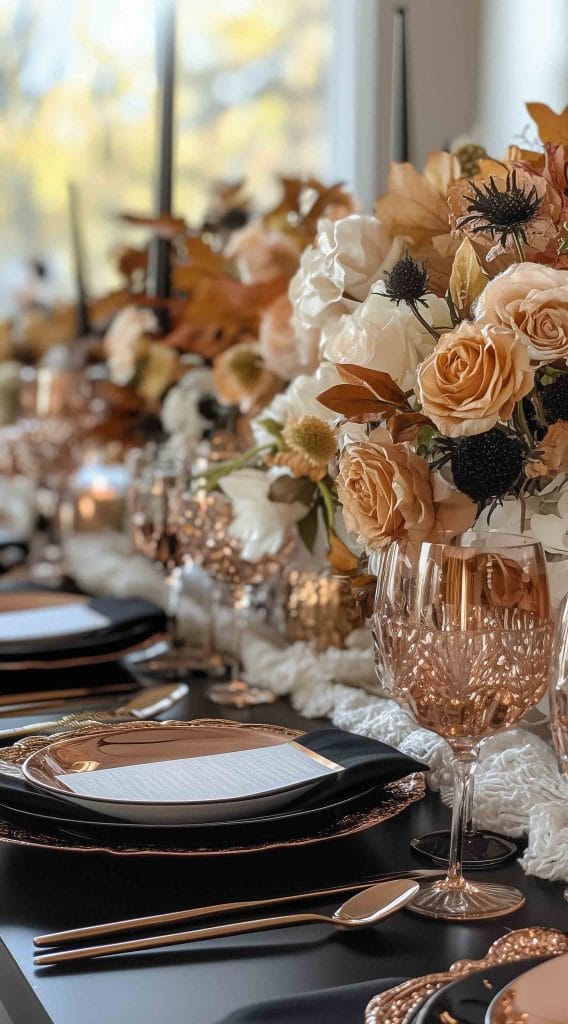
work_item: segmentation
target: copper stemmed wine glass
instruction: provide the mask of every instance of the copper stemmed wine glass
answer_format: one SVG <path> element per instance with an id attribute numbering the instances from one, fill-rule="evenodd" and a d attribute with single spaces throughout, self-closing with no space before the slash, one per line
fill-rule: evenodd
<path id="1" fill-rule="evenodd" d="M 558 760 L 559 770 L 568 782 L 568 594 L 563 600 L 559 609 L 553 641 L 552 648 L 549 691 L 551 724 L 553 741 Z M 564 897 L 568 902 L 568 887 L 564 892 Z"/>
<path id="2" fill-rule="evenodd" d="M 463 836 L 469 794 L 482 739 L 513 726 L 543 697 L 547 683 L 551 638 L 550 604 L 544 554 L 540 545 L 523 538 L 488 535 L 469 548 L 465 537 L 451 544 L 396 541 L 384 555 L 380 565 L 373 620 L 376 658 L 384 688 L 410 713 L 418 725 L 433 731 L 445 739 L 453 753 L 454 795 L 449 864 L 447 878 L 424 886 L 409 907 L 421 915 L 452 920 L 484 919 L 510 913 L 525 903 L 523 893 L 510 886 L 465 880 L 462 873 Z"/>
<path id="3" fill-rule="evenodd" d="M 152 450 L 138 465 L 129 491 L 129 513 L 132 544 L 134 550 L 146 556 L 165 572 L 168 629 L 169 633 L 170 649 L 146 665 L 144 669 L 169 678 L 183 678 L 192 667 L 189 653 L 180 632 L 179 616 L 183 585 L 184 558 L 180 536 L 180 497 L 187 472 L 186 463 L 182 460 L 172 459 Z"/>

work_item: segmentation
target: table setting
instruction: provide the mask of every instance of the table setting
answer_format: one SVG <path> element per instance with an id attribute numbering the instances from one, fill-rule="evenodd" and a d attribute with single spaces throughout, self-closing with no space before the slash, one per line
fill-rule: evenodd
<path id="1" fill-rule="evenodd" d="M 159 38 L 159 156 L 155 214 L 120 212 L 118 223 L 145 232 L 145 242 L 113 252 L 118 291 L 87 293 L 79 190 L 71 181 L 68 209 L 75 302 L 36 308 L 42 344 L 16 320 L 6 321 L 0 363 L 0 943 L 1 1003 L 14 1024 L 95 1024 L 317 1022 L 352 1024 L 566 1024 L 568 1000 L 568 290 L 567 115 L 528 102 L 536 140 L 493 155 L 473 142 L 431 151 L 423 168 L 395 159 L 372 211 L 343 184 L 283 173 L 273 182 L 279 198 L 263 206 L 239 184 L 216 183 L 201 223 L 174 214 L 172 202 L 175 4 L 165 3 Z"/>

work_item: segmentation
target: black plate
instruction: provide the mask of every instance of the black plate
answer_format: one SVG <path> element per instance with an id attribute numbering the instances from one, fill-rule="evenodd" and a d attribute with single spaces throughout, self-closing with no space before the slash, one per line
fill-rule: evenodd
<path id="1" fill-rule="evenodd" d="M 16 642 L 3 642 L 0 646 L 0 669 L 4 663 L 13 664 L 19 662 L 40 661 L 45 663 L 89 656 L 111 654 L 142 643 L 153 635 L 166 631 L 166 617 L 160 608 L 144 599 L 92 598 L 89 602 L 89 606 L 109 618 L 109 625 L 101 629 L 91 631 L 85 634 Z M 31 591 L 30 587 L 13 588 L 14 592 Z M 4 587 L 1 592 L 5 594 L 11 592 Z M 42 593 L 41 587 L 33 589 Z M 71 598 L 78 596 L 70 594 Z"/>
<path id="2" fill-rule="evenodd" d="M 411 1024 L 440 1024 L 441 1020 L 455 1019 L 460 1024 L 485 1024 L 486 1015 L 490 1003 L 501 990 L 519 976 L 549 957 L 537 959 L 518 961 L 514 963 L 502 965 L 480 971 L 451 983 L 432 995 L 418 1010 L 411 1019 Z"/>
<path id="3" fill-rule="evenodd" d="M 172 825 L 168 826 L 133 823 L 91 818 L 70 817 L 57 813 L 43 813 L 37 810 L 26 810 L 7 800 L 3 793 L 0 811 L 3 816 L 20 824 L 29 823 L 48 831 L 64 831 L 84 838 L 100 840 L 113 840 L 117 843 L 146 843 L 154 841 L 162 843 L 166 840 L 178 844 L 186 839 L 193 845 L 215 842 L 220 838 L 231 842 L 250 841 L 250 831 L 254 829 L 254 839 L 262 841 L 278 837 L 292 838 L 303 833 L 308 825 L 310 829 L 327 827 L 351 811 L 371 805 L 381 793 L 381 787 L 367 786 L 335 797 L 330 794 L 314 797 L 307 806 L 307 800 L 291 809 L 262 817 L 216 822 Z"/>

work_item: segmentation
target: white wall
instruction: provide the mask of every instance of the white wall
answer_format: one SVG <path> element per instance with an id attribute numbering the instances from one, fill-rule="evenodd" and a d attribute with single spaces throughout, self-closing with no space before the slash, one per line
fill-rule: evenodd
<path id="1" fill-rule="evenodd" d="M 479 123 L 479 139 L 493 155 L 501 156 L 509 143 L 516 142 L 528 125 L 529 138 L 536 138 L 536 131 L 524 107 L 524 101 L 543 101 L 560 113 L 568 103 L 568 0 L 482 0 L 482 45 L 480 58 Z"/>
<path id="2" fill-rule="evenodd" d="M 447 147 L 455 137 L 464 134 L 483 144 L 491 155 L 501 156 L 509 142 L 519 142 L 525 128 L 529 139 L 536 139 L 536 131 L 524 108 L 524 101 L 539 100 L 560 111 L 568 104 L 568 0 L 335 0 L 335 55 L 332 65 L 331 99 L 332 163 L 329 177 L 350 183 L 366 209 L 370 209 L 377 194 L 384 189 L 391 154 L 391 129 L 398 99 L 392 88 L 393 12 L 403 7 L 406 11 L 409 153 L 411 161 L 421 167 L 430 149 Z"/>

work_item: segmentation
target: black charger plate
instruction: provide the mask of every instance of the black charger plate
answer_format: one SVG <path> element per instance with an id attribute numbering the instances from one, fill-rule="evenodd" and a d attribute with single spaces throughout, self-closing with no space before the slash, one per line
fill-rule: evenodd
<path id="1" fill-rule="evenodd" d="M 230 843 L 246 842 L 254 831 L 254 838 L 262 842 L 277 838 L 294 838 L 309 829 L 327 828 L 351 812 L 371 805 L 382 792 L 382 788 L 368 785 L 337 797 L 323 795 L 309 806 L 302 805 L 262 817 L 215 822 L 172 825 L 168 826 L 124 822 L 101 818 L 70 817 L 52 812 L 48 814 L 24 809 L 8 801 L 4 795 L 0 807 L 3 816 L 15 822 L 48 831 L 65 832 L 91 840 L 131 844 L 166 843 L 178 844 L 185 842 L 192 846 L 213 845 L 221 839 Z"/>

